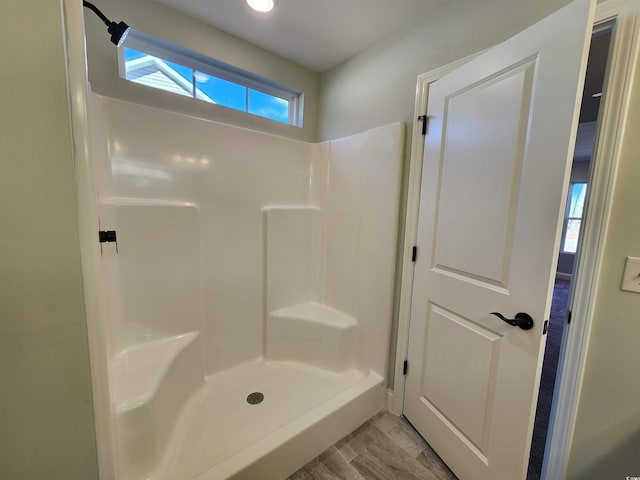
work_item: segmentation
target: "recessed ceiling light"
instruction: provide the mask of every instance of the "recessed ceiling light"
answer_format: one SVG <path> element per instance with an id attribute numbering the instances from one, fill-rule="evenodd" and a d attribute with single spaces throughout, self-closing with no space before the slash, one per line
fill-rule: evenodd
<path id="1" fill-rule="evenodd" d="M 247 0 L 248 5 L 253 9 L 259 12 L 268 12 L 272 10 L 275 4 L 275 0 Z"/>

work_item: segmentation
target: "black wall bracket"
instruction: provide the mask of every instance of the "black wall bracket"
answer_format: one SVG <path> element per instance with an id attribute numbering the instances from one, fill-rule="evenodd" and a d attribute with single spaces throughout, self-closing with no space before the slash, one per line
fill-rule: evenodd
<path id="1" fill-rule="evenodd" d="M 99 241 L 101 249 L 102 254 L 102 243 L 115 243 L 116 253 L 118 253 L 117 234 L 115 230 L 110 230 L 106 231 L 99 231 Z"/>

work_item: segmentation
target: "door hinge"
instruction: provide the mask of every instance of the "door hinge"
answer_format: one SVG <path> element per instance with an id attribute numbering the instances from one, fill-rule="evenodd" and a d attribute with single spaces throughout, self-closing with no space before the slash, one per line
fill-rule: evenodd
<path id="1" fill-rule="evenodd" d="M 117 235 L 115 230 L 111 230 L 107 231 L 99 231 L 99 240 L 101 251 L 102 253 L 102 243 L 115 243 L 116 253 L 118 253 Z"/>
<path id="2" fill-rule="evenodd" d="M 570 310 L 569 309 L 567 315 L 567 319 L 566 323 L 569 324 L 571 323 L 572 315 L 572 311 Z"/>
<path id="3" fill-rule="evenodd" d="M 417 259 L 417 246 L 413 246 L 412 249 L 412 262 L 415 263 Z"/>
<path id="4" fill-rule="evenodd" d="M 546 335 L 548 331 L 549 321 L 547 320 L 545 320 L 543 327 L 543 335 Z"/>
<path id="5" fill-rule="evenodd" d="M 421 132 L 423 136 L 425 136 L 427 132 L 428 122 L 428 116 L 426 115 L 420 115 L 419 117 L 418 115 L 418 120 L 422 121 L 422 127 Z"/>
<path id="6" fill-rule="evenodd" d="M 403 363 L 403 375 L 407 375 L 408 371 L 408 360 L 405 360 Z"/>

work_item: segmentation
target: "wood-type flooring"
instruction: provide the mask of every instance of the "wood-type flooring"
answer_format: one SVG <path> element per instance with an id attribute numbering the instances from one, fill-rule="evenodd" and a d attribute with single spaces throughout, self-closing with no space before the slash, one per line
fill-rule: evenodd
<path id="1" fill-rule="evenodd" d="M 388 412 L 382 412 L 343 439 L 338 442 L 292 475 L 288 480 L 457 480 L 455 476 L 405 418 L 394 415 Z"/>

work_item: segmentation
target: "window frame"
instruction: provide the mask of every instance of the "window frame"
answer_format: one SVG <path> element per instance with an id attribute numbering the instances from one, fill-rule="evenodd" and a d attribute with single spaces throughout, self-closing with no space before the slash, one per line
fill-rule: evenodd
<path id="1" fill-rule="evenodd" d="M 246 87 L 246 109 L 242 110 L 217 104 L 219 107 L 226 108 L 273 121 L 279 123 L 301 128 L 303 127 L 303 115 L 304 93 L 300 91 L 217 60 L 197 53 L 136 30 L 131 29 L 126 38 L 117 48 L 119 77 L 126 80 L 126 71 L 125 48 L 132 49 L 191 69 L 200 72 Z M 289 101 L 289 117 L 288 122 L 284 122 L 249 112 L 249 94 L 248 89 L 250 89 Z"/>

